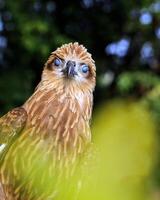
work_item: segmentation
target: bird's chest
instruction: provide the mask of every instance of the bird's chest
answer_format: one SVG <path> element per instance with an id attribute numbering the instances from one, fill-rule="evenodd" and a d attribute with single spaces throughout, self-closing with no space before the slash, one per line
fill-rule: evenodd
<path id="1" fill-rule="evenodd" d="M 28 120 L 25 128 L 25 132 L 28 132 L 27 135 L 29 134 L 42 139 L 51 141 L 52 145 L 56 146 L 60 143 L 66 146 L 71 145 L 76 145 L 78 141 L 78 137 L 83 134 L 83 132 L 87 131 L 86 128 L 86 123 L 84 119 L 83 120 L 83 115 L 79 104 L 75 101 L 69 98 L 65 98 L 67 99 L 61 99 L 49 102 L 49 100 L 46 102 L 44 101 L 40 103 L 36 103 L 31 106 L 28 106 Z"/>
<path id="2" fill-rule="evenodd" d="M 35 127 L 39 129 L 39 131 L 49 131 L 50 133 L 50 130 L 54 131 L 61 127 L 65 126 L 68 128 L 66 125 L 68 124 L 68 126 L 72 124 L 72 121 L 74 121 L 75 117 L 80 117 L 79 110 L 78 104 L 74 103 L 69 99 L 67 99 L 62 102 L 57 100 L 52 102 L 41 102 L 40 104 L 36 104 L 29 110 L 28 111 L 28 119 L 27 126 L 31 127 L 32 125 L 33 129 Z"/>

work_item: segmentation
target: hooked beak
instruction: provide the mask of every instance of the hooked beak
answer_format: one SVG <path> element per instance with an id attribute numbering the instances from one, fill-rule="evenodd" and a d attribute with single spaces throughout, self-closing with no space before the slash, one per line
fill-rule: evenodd
<path id="1" fill-rule="evenodd" d="M 75 77 L 73 76 L 77 74 L 75 70 L 75 69 L 76 64 L 75 61 L 71 61 L 69 60 L 66 64 L 66 70 L 65 71 L 67 75 L 67 77 Z"/>

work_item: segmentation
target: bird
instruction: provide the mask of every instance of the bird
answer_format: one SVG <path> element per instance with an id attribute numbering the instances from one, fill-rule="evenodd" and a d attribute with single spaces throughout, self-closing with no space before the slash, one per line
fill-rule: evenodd
<path id="1" fill-rule="evenodd" d="M 60 176 L 63 177 L 61 180 L 64 181 L 63 176 L 70 177 L 74 170 L 76 161 L 82 158 L 85 153 L 92 142 L 90 126 L 91 122 L 93 105 L 93 93 L 95 89 L 96 81 L 96 66 L 92 56 L 83 45 L 76 42 L 73 42 L 63 45 L 51 53 L 43 68 L 41 79 L 32 95 L 29 98 L 22 106 L 15 108 L 0 118 L 0 143 L 1 147 L 0 160 L 0 183 L 2 192 L 1 200 L 45 200 L 56 199 L 57 192 L 55 188 Z M 46 185 L 46 194 L 44 191 L 44 185 Z"/>

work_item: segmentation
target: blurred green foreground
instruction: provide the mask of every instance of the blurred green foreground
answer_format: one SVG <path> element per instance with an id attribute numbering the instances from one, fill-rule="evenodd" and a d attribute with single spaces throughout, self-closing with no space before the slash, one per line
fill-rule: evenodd
<path id="1" fill-rule="evenodd" d="M 76 169 L 76 173 L 68 179 L 63 173 L 65 174 L 65 169 L 71 171 L 69 163 L 68 169 L 63 166 L 59 168 L 49 167 L 53 164 L 51 161 L 50 155 L 46 154 L 46 148 L 39 148 L 33 157 L 28 159 L 28 154 L 25 153 L 25 149 L 17 152 L 20 159 L 25 159 L 26 166 L 25 170 L 19 164 L 19 181 L 24 182 L 32 175 L 33 182 L 29 191 L 33 191 L 33 197 L 37 198 L 43 194 L 47 198 L 49 194 L 52 199 L 65 200 L 63 199 L 72 200 L 78 199 L 79 200 L 98 200 L 96 199 L 105 200 L 156 200 L 160 199 L 159 193 L 154 180 L 154 172 L 157 165 L 158 142 L 157 129 L 151 113 L 147 109 L 146 104 L 142 102 L 116 100 L 112 100 L 112 102 L 104 104 L 95 111 L 92 125 L 93 145 L 91 149 L 78 165 Z M 38 178 L 45 174 L 43 184 L 40 185 Z M 29 139 L 27 147 L 30 143 Z"/>
<path id="2" fill-rule="evenodd" d="M 154 192 L 152 190 L 152 175 L 155 165 L 156 155 L 157 151 L 156 144 L 157 139 L 156 130 L 152 117 L 143 104 L 127 101 L 119 101 L 117 100 L 101 106 L 95 116 L 92 129 L 94 134 L 94 139 L 99 151 L 99 160 L 100 164 L 96 170 L 92 181 L 95 185 L 95 189 L 89 188 L 90 192 L 85 193 L 87 199 L 122 200 L 151 200 Z"/>

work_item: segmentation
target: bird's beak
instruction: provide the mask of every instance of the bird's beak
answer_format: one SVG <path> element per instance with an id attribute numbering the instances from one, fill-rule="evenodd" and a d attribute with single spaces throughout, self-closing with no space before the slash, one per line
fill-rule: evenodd
<path id="1" fill-rule="evenodd" d="M 77 74 L 75 70 L 76 63 L 74 62 L 76 61 L 68 61 L 66 64 L 66 70 L 65 71 L 68 77 L 72 77 Z"/>

